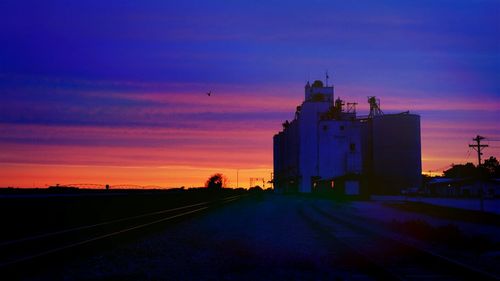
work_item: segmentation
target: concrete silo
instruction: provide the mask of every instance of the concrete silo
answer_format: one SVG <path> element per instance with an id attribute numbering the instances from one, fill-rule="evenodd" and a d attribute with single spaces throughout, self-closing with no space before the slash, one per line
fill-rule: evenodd
<path id="1" fill-rule="evenodd" d="M 399 194 L 402 189 L 413 188 L 417 188 L 421 186 L 421 159 L 420 116 L 406 112 L 398 114 L 389 114 L 373 116 L 365 125 L 369 131 L 365 134 L 369 143 L 364 146 L 369 148 L 368 154 L 365 159 L 365 167 L 367 170 L 369 178 L 370 193 L 387 194 Z"/>

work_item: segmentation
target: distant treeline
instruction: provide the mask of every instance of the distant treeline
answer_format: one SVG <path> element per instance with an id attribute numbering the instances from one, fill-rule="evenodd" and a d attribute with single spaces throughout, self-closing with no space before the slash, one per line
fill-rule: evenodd
<path id="1" fill-rule="evenodd" d="M 153 189 L 112 189 L 108 190 L 104 189 L 91 189 L 68 186 L 51 186 L 47 188 L 18 188 L 10 187 L 0 188 L 0 193 L 5 195 L 10 194 L 14 195 L 43 194 L 104 194 L 109 193 L 118 194 L 116 193 L 125 194 L 170 194 L 174 193 L 211 192 L 209 193 L 218 192 L 245 193 L 246 192 L 263 192 L 262 188 L 257 186 L 250 189 L 238 188 L 235 189 L 231 188 L 222 188 L 218 190 L 208 189 L 205 187 L 192 187 L 188 188 L 182 187 L 177 188 Z"/>
<path id="2" fill-rule="evenodd" d="M 471 162 L 464 164 L 452 164 L 450 169 L 444 171 L 443 173 L 445 177 L 452 178 L 475 178 L 479 177 L 484 179 L 491 178 L 500 178 L 500 163 L 495 157 L 491 156 L 491 157 L 485 160 L 480 166 L 476 166 Z"/>

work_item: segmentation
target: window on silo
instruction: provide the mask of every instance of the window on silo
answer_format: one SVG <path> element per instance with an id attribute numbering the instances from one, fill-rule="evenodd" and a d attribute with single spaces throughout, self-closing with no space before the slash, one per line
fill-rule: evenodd
<path id="1" fill-rule="evenodd" d="M 342 124 L 340 127 L 341 132 L 342 131 L 344 130 L 344 126 Z"/>
<path id="2" fill-rule="evenodd" d="M 323 125 L 323 130 L 326 131 L 328 130 L 328 126 L 327 125 Z"/>
<path id="3" fill-rule="evenodd" d="M 325 96 L 322 94 L 320 93 L 316 93 L 318 94 L 313 94 L 311 98 L 312 101 L 315 102 L 321 102 L 325 101 Z"/>
<path id="4" fill-rule="evenodd" d="M 353 152 L 355 151 L 356 147 L 355 143 L 350 143 L 350 151 Z"/>

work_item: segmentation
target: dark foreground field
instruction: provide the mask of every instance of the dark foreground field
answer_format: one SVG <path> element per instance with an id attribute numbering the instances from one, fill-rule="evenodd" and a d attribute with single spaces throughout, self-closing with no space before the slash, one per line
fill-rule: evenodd
<path id="1" fill-rule="evenodd" d="M 168 190 L 68 190 L 53 191 L 41 189 L 25 190 L 15 190 L 4 189 L 0 194 L 0 220 L 2 224 L 2 231 L 0 231 L 0 242 L 35 235 L 89 224 L 93 224 L 140 214 L 202 202 L 244 193 L 244 191 L 227 189 L 216 192 L 212 192 L 205 189 L 198 189 L 182 190 L 178 189 Z"/>
<path id="2" fill-rule="evenodd" d="M 432 230 L 441 231 L 434 220 L 407 220 L 407 215 L 422 216 L 415 213 L 403 213 L 391 207 L 372 207 L 366 206 L 371 202 L 362 202 L 360 210 L 355 203 L 300 196 L 282 196 L 259 192 L 226 191 L 222 193 L 134 194 L 87 199 L 50 199 L 51 207 L 36 216 L 43 217 L 48 214 L 57 215 L 52 225 L 56 227 L 62 218 L 66 227 L 73 223 L 72 216 L 78 216 L 75 225 L 98 218 L 104 220 L 163 208 L 191 204 L 196 201 L 217 200 L 224 197 L 233 200 L 208 207 L 202 212 L 146 228 L 125 237 L 113 237 L 102 242 L 29 263 L 8 272 L 11 278 L 26 280 L 380 280 L 495 280 L 497 259 L 488 255 L 492 249 L 462 249 L 454 245 L 435 245 L 436 241 L 421 239 L 411 231 L 423 226 L 413 222 L 425 221 L 424 226 Z M 389 219 L 389 224 L 363 215 L 366 210 L 372 213 L 376 210 L 386 218 L 392 214 L 402 218 L 401 222 Z M 31 210 L 43 210 L 46 206 L 34 199 L 29 203 Z M 494 235 L 500 233 L 496 225 L 484 225 Z M 457 227 L 460 236 L 467 241 L 467 235 Z M 453 261 L 440 258 L 445 254 L 452 257 Z M 22 230 L 30 227 L 18 225 Z M 29 218 L 29 213 L 25 211 L 24 216 Z"/>

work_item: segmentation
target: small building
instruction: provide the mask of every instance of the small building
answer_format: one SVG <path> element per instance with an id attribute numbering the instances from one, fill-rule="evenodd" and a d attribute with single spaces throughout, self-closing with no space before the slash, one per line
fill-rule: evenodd
<path id="1" fill-rule="evenodd" d="M 500 179 L 490 179 L 482 182 L 472 178 L 453 178 L 435 177 L 425 184 L 425 194 L 432 196 L 447 197 L 463 197 L 467 198 L 472 197 L 480 197 L 482 195 L 487 198 L 493 198 L 500 197 Z"/>

